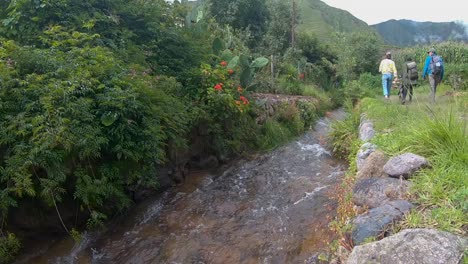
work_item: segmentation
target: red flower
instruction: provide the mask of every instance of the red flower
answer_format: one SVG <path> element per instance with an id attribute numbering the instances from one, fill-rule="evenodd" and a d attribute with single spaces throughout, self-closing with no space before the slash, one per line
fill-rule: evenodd
<path id="1" fill-rule="evenodd" d="M 299 75 L 299 79 L 303 80 L 305 78 L 305 74 L 304 73 L 300 73 Z"/>
<path id="2" fill-rule="evenodd" d="M 241 86 L 238 86 L 237 89 L 238 92 L 241 93 L 243 92 L 243 90 Z"/>
<path id="3" fill-rule="evenodd" d="M 221 91 L 222 89 L 222 85 L 218 84 L 214 86 L 214 89 L 217 91 Z"/>
<path id="4" fill-rule="evenodd" d="M 242 101 L 244 105 L 247 105 L 249 102 L 247 98 L 243 96 L 240 96 L 240 100 Z"/>
<path id="5" fill-rule="evenodd" d="M 230 69 L 228 69 L 228 74 L 232 75 L 234 72 L 234 70 Z"/>
<path id="6" fill-rule="evenodd" d="M 229 64 L 225 61 L 221 61 L 220 63 L 221 67 L 222 65 L 223 67 L 228 65 Z"/>

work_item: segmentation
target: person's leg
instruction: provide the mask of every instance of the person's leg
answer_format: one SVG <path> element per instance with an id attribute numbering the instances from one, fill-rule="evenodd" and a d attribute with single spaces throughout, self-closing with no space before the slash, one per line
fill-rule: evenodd
<path id="1" fill-rule="evenodd" d="M 392 74 L 390 74 L 388 75 L 387 84 L 387 91 L 388 97 L 390 97 L 392 84 Z"/>
<path id="2" fill-rule="evenodd" d="M 407 88 L 405 84 L 402 84 L 401 87 L 402 87 L 401 90 L 401 103 L 404 104 L 405 104 L 406 97 L 407 93 Z"/>
<path id="3" fill-rule="evenodd" d="M 431 100 L 434 104 L 435 101 L 436 87 L 437 86 L 436 79 L 433 75 L 429 75 L 429 80 L 431 91 L 431 95 L 430 93 Z"/>
<path id="4" fill-rule="evenodd" d="M 383 90 L 383 94 L 386 98 L 388 96 L 387 87 L 388 83 L 387 80 L 387 76 L 388 78 L 387 74 L 382 74 L 382 84 Z"/>
<path id="5" fill-rule="evenodd" d="M 409 86 L 409 101 L 411 102 L 412 101 L 413 93 L 413 86 L 411 83 Z"/>

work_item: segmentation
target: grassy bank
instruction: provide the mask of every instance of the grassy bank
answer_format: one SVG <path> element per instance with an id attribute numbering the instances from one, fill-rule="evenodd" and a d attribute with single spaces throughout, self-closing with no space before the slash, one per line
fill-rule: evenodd
<path id="1" fill-rule="evenodd" d="M 407 152 L 411 152 L 425 157 L 431 162 L 431 167 L 420 172 L 411 180 L 414 184 L 411 191 L 414 196 L 414 203 L 419 206 L 407 216 L 403 224 L 407 228 L 426 227 L 435 228 L 456 233 L 466 234 L 468 225 L 468 135 L 468 92 L 452 92 L 447 86 L 441 85 L 439 90 L 436 104 L 429 104 L 428 87 L 424 85 L 418 88 L 413 103 L 403 106 L 398 104 L 396 95 L 389 103 L 379 99 L 364 99 L 361 103 L 361 111 L 365 112 L 374 123 L 377 134 L 373 141 L 377 145 L 389 156 L 393 156 Z"/>
<path id="2" fill-rule="evenodd" d="M 411 200 L 416 206 L 395 229 L 408 228 L 434 228 L 466 236 L 468 229 L 468 96 L 468 91 L 453 91 L 448 85 L 442 84 L 439 88 L 435 104 L 429 103 L 429 87 L 424 84 L 416 88 L 414 97 L 412 102 L 406 105 L 400 105 L 395 90 L 390 100 L 386 100 L 382 98 L 364 98 L 355 108 L 351 110 L 347 120 L 335 123 L 331 137 L 337 153 L 346 156 L 350 164 L 350 170 L 343 184 L 347 186 L 338 198 L 339 204 L 338 217 L 331 226 L 342 235 L 341 245 L 350 249 L 353 245 L 347 246 L 350 240 L 345 236 L 350 227 L 349 223 L 356 213 L 353 209 L 352 196 L 352 187 L 355 177 L 356 168 L 354 162 L 358 148 L 362 143 L 358 138 L 359 115 L 364 112 L 374 123 L 376 135 L 371 141 L 390 157 L 409 152 L 423 156 L 429 160 L 431 167 L 418 172 L 412 179 Z"/>

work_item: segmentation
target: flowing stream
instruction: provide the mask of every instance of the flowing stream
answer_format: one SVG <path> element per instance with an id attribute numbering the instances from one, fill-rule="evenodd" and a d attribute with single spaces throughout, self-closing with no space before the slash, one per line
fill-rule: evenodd
<path id="1" fill-rule="evenodd" d="M 157 197 L 150 199 L 135 207 L 125 217 L 112 223 L 106 232 L 85 234 L 80 244 L 75 244 L 69 239 L 61 240 L 50 246 L 22 258 L 17 263 L 153 263 L 224 263 L 314 263 L 319 252 L 334 238 L 328 227 L 329 219 L 335 215 L 336 203 L 330 196 L 346 168 L 344 164 L 332 158 L 329 151 L 325 148 L 330 119 L 341 118 L 344 114 L 340 109 L 325 118 L 320 119 L 313 129 L 294 141 L 269 153 L 250 160 L 238 161 L 220 173 L 194 172 L 185 184 L 168 190 Z"/>

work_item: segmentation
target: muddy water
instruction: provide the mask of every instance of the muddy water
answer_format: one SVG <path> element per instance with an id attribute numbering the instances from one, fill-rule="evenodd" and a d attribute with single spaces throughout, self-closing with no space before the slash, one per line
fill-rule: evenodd
<path id="1" fill-rule="evenodd" d="M 296 140 L 268 154 L 249 160 L 240 161 L 220 173 L 195 172 L 187 183 L 168 191 L 157 197 L 137 206 L 126 218 L 111 225 L 110 230 L 102 234 L 86 234 L 80 244 L 75 245 L 68 240 L 58 242 L 38 254 L 23 258 L 19 263 L 198 263 L 312 263 L 315 255 L 331 241 L 332 235 L 328 229 L 329 217 L 333 216 L 336 204 L 330 197 L 333 187 L 343 175 L 344 166 L 332 158 L 324 147 L 330 119 L 325 118 L 318 121 L 314 129 Z M 335 111 L 330 117 L 335 118 L 343 113 Z"/>

